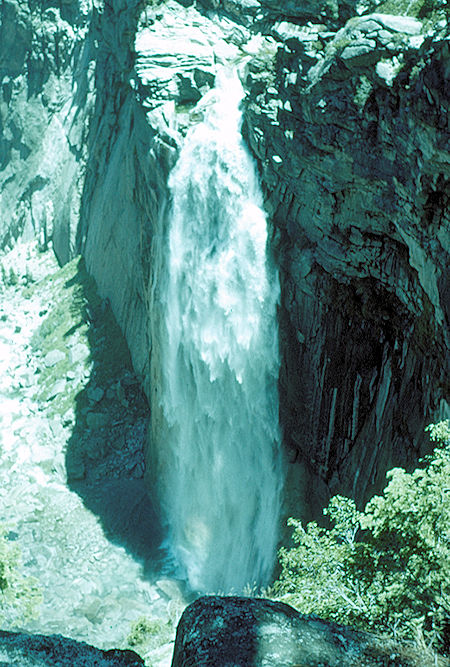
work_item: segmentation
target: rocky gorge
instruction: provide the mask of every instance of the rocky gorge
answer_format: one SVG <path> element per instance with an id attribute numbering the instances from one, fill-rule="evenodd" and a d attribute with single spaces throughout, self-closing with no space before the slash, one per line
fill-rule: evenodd
<path id="1" fill-rule="evenodd" d="M 238 62 L 248 90 L 245 106 L 244 132 L 258 162 L 282 281 L 281 326 L 283 365 L 280 379 L 281 419 L 285 440 L 302 468 L 293 475 L 314 478 L 325 495 L 328 489 L 351 492 L 362 500 L 393 463 L 412 463 L 424 450 L 423 425 L 445 409 L 445 359 L 448 309 L 447 262 L 448 92 L 448 42 L 442 17 L 432 28 L 417 19 L 376 14 L 330 19 L 283 9 L 283 14 L 264 3 L 187 7 L 171 2 L 142 7 L 136 2 L 46 4 L 41 16 L 35 8 L 6 1 L 2 11 L 2 244 L 24 233 L 50 238 L 61 263 L 81 250 L 103 296 L 110 301 L 148 395 L 152 393 L 151 326 L 158 286 L 154 284 L 155 240 L 162 231 L 168 199 L 166 184 L 191 108 L 213 83 L 217 62 Z"/>
<path id="2" fill-rule="evenodd" d="M 349 494 L 361 503 L 383 486 L 386 470 L 397 464 L 411 468 L 429 447 L 423 428 L 431 421 L 448 416 L 449 255 L 449 21 L 444 4 L 405 17 L 401 4 L 337 2 L 276 3 L 271 0 L 154 2 L 134 0 L 4 0 L 0 9 L 0 246 L 6 251 L 22 240 L 36 239 L 42 252 L 50 245 L 63 268 L 81 254 L 98 292 L 96 308 L 111 310 L 125 338 L 131 358 L 130 374 L 117 378 L 111 368 L 91 384 L 90 399 L 52 428 L 67 431 L 53 436 L 69 443 L 72 423 L 89 419 L 90 436 L 80 448 L 72 447 L 55 466 L 74 488 L 99 474 L 104 479 L 124 470 L 140 500 L 154 489 L 158 472 L 155 432 L 159 431 L 160 343 L 154 334 L 162 319 L 160 272 L 166 246 L 170 198 L 168 179 L 189 128 L 202 119 L 201 99 L 214 85 L 219 66 L 234 66 L 245 88 L 242 132 L 258 168 L 268 220 L 270 252 L 279 271 L 281 292 L 278 314 L 280 349 L 279 402 L 286 471 L 283 516 L 317 517 L 332 493 Z M 109 465 L 104 439 L 102 411 L 90 407 L 111 400 L 111 410 L 137 408 L 108 438 L 115 453 Z M 89 383 L 92 371 L 80 362 L 89 356 L 88 339 L 70 369 L 69 383 Z M 56 376 L 40 402 L 47 405 L 66 391 Z M 94 513 L 104 504 L 84 496 Z M 88 636 L 73 629 L 74 640 Z M 141 445 L 126 451 L 133 438 Z M 134 545 L 138 559 L 146 550 Z"/>
<path id="3" fill-rule="evenodd" d="M 117 646 L 128 650 L 135 647 L 132 627 L 144 617 L 150 617 L 157 632 L 139 650 L 148 659 L 161 665 L 170 664 L 175 623 L 187 603 L 181 584 L 163 564 L 160 546 L 162 529 L 143 479 L 145 466 L 143 457 L 148 419 L 148 404 L 134 374 L 126 344 L 112 316 L 100 298 L 79 257 L 59 268 L 52 251 L 39 252 L 34 241 L 16 244 L 13 250 L 3 254 L 1 262 L 6 280 L 1 285 L 0 332 L 2 384 L 1 395 L 0 473 L 2 481 L 0 492 L 1 552 L 4 559 L 3 528 L 8 544 L 20 550 L 22 571 L 36 591 L 32 614 L 23 618 L 2 598 L 1 629 L 50 634 L 57 633 L 106 649 Z M 3 650 L 12 664 L 27 665 L 23 650 L 25 641 L 8 636 L 0 637 L 0 656 Z M 51 656 L 61 651 L 61 664 L 76 664 L 71 653 L 77 646 L 56 643 L 44 664 L 53 664 Z"/>

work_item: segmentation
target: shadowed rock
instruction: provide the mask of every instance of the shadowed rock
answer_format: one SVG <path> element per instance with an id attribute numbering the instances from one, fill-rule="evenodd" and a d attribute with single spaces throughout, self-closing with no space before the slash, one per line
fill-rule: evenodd
<path id="1" fill-rule="evenodd" d="M 182 615 L 177 631 L 172 667 L 202 666 L 227 667 L 315 667 L 355 667 L 396 666 L 411 667 L 418 664 L 412 656 L 407 655 L 404 647 L 366 632 L 356 631 L 346 627 L 311 616 L 302 615 L 287 604 L 263 599 L 254 599 L 235 597 L 203 597 L 191 604 Z M 420 663 L 423 667 L 427 661 Z"/>
<path id="2" fill-rule="evenodd" d="M 87 644 L 79 642 L 60 636 L 29 635 L 24 633 L 17 633 L 0 631 L 0 664 L 11 665 L 20 665 L 20 667 L 48 667 L 57 665 L 59 667 L 140 667 L 144 665 L 143 661 L 134 651 L 113 649 L 107 651 L 101 650 Z"/>

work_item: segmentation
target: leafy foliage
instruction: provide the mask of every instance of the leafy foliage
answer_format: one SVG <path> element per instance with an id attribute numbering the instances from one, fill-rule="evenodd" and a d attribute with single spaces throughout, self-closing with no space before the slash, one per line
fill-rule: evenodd
<path id="1" fill-rule="evenodd" d="M 140 649 L 158 646 L 170 641 L 173 636 L 174 628 L 170 620 L 166 621 L 158 618 L 153 619 L 142 617 L 132 624 L 127 640 L 127 645 L 135 649 Z"/>
<path id="2" fill-rule="evenodd" d="M 31 577 L 24 577 L 20 571 L 20 554 L 18 548 L 8 540 L 7 534 L 4 528 L 0 526 L 0 625 L 29 620 L 35 616 L 37 606 L 41 600 L 40 589 L 36 580 Z"/>
<path id="3" fill-rule="evenodd" d="M 439 443 L 434 453 L 423 461 L 424 466 L 410 473 L 398 467 L 387 474 L 388 483 L 382 494 L 371 499 L 361 513 L 351 499 L 340 496 L 333 497 L 324 513 L 330 518 L 331 528 L 326 529 L 313 522 L 304 527 L 296 519 L 289 519 L 289 525 L 293 526 L 294 547 L 280 549 L 281 575 L 274 585 L 273 593 L 305 613 L 314 613 L 329 619 L 406 638 L 422 637 L 434 648 L 449 652 L 450 598 L 450 426 L 448 420 L 428 427 L 432 441 Z"/>

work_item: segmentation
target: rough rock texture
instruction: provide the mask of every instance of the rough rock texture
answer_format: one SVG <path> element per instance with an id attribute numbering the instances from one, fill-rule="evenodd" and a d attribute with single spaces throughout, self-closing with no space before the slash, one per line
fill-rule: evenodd
<path id="1" fill-rule="evenodd" d="M 372 13 L 346 20 L 356 11 L 352 2 L 277 2 L 265 0 L 144 3 L 139 0 L 24 1 L 4 0 L 0 7 L 0 247 L 22 234 L 38 234 L 44 246 L 51 237 L 60 262 L 81 250 L 102 296 L 108 298 L 129 344 L 134 366 L 149 396 L 159 388 L 154 361 L 158 354 L 152 335 L 159 322 L 158 273 L 163 261 L 168 207 L 167 178 L 185 128 L 197 118 L 192 105 L 213 85 L 216 64 L 233 62 L 245 76 L 248 92 L 244 132 L 259 164 L 283 287 L 280 322 L 283 361 L 280 382 L 281 418 L 285 440 L 296 461 L 288 470 L 289 513 L 313 512 L 335 491 L 351 493 L 360 501 L 383 483 L 385 470 L 395 464 L 412 465 L 425 450 L 423 426 L 446 410 L 445 358 L 448 341 L 448 131 L 448 43 L 439 24 L 429 38 L 418 20 Z"/>
<path id="2" fill-rule="evenodd" d="M 136 0 L 116 0 L 94 9 L 92 27 L 97 46 L 96 72 L 95 77 L 96 102 L 89 128 L 87 144 L 88 155 L 78 238 L 78 245 L 85 257 L 89 272 L 94 276 L 101 294 L 108 299 L 127 340 L 136 371 L 144 382 L 149 376 L 150 329 L 149 294 L 151 290 L 151 241 L 166 203 L 165 184 L 171 163 L 171 148 L 165 141 L 164 134 L 159 137 L 147 121 L 144 108 L 139 103 L 133 69 L 134 62 L 132 50 L 141 3 Z"/>
<path id="3" fill-rule="evenodd" d="M 216 63 L 234 61 L 247 71 L 246 137 L 260 165 L 267 207 L 274 225 L 274 247 L 280 267 L 283 291 L 280 319 L 283 361 L 280 380 L 281 418 L 286 442 L 297 462 L 289 468 L 290 512 L 313 511 L 333 492 L 348 492 L 361 501 L 383 484 L 385 470 L 394 465 L 412 465 L 425 450 L 424 425 L 445 411 L 445 358 L 448 341 L 448 287 L 445 270 L 448 259 L 448 153 L 447 42 L 442 38 L 424 40 L 421 22 L 414 19 L 375 14 L 349 20 L 338 32 L 325 32 L 323 27 L 263 18 L 271 36 L 249 49 L 248 19 L 240 24 L 212 13 L 203 17 L 195 7 L 166 2 L 163 10 L 148 7 L 141 17 L 137 3 L 117 0 L 97 15 L 95 32 L 98 42 L 95 112 L 91 123 L 80 241 L 90 269 L 124 329 L 137 371 L 143 378 L 148 394 L 157 390 L 158 378 L 151 366 L 159 354 L 151 335 L 159 316 L 157 275 L 163 261 L 167 203 L 166 178 L 176 157 L 180 135 L 193 120 L 190 109 L 212 84 Z M 134 69 L 129 37 L 137 29 Z"/>
<path id="4" fill-rule="evenodd" d="M 282 280 L 281 330 L 283 362 L 280 380 L 281 418 L 287 443 L 307 474 L 325 482 L 331 492 L 348 492 L 360 500 L 383 483 L 385 470 L 394 465 L 411 465 L 424 450 L 423 427 L 445 408 L 448 351 L 449 291 L 448 273 L 449 229 L 449 149 L 448 138 L 449 41 L 423 39 L 418 20 L 374 14 L 349 21 L 322 50 L 312 43 L 324 38 L 312 28 L 284 38 L 271 71 L 264 65 L 249 67 L 246 134 L 259 162 L 268 208 L 274 223 L 274 239 Z"/>
<path id="5" fill-rule="evenodd" d="M 173 150 L 165 141 L 164 130 L 158 135 L 147 121 L 134 73 L 134 43 L 137 21 L 144 3 L 139 0 L 115 0 L 111 2 L 92 0 L 50 0 L 40 3 L 6 0 L 0 8 L 0 248 L 11 245 L 16 238 L 37 236 L 44 248 L 51 242 L 60 262 L 65 263 L 81 250 L 103 296 L 108 297 L 127 338 L 136 370 L 142 378 L 148 377 L 149 339 L 148 291 L 151 259 L 151 232 L 158 228 L 160 212 L 166 205 L 166 182 Z"/>
<path id="6" fill-rule="evenodd" d="M 285 0 L 281 2 L 277 0 L 199 0 L 198 4 L 209 10 L 221 12 L 240 23 L 255 27 L 259 30 L 263 30 L 276 21 L 290 21 L 294 23 L 304 23 L 311 21 L 315 23 L 322 22 L 335 26 L 339 26 L 347 19 L 355 14 L 357 2 L 353 0 L 305 0 L 300 3 L 293 0 Z M 192 0 L 183 0 L 182 4 L 193 4 Z"/>
<path id="7" fill-rule="evenodd" d="M 40 3 L 5 0 L 0 7 L 0 248 L 21 236 L 38 237 L 44 247 L 53 237 L 53 244 L 59 259 L 64 262 L 73 255 L 83 184 L 83 164 L 86 151 L 87 120 L 90 114 L 92 98 L 92 62 L 94 46 L 89 33 L 90 12 L 87 2 L 61 2 L 57 0 Z"/>
<path id="8" fill-rule="evenodd" d="M 407 657 L 405 648 L 367 633 L 354 631 L 347 627 L 324 621 L 315 617 L 302 615 L 286 604 L 267 600 L 232 597 L 203 597 L 191 604 L 184 612 L 178 624 L 172 667 L 185 667 L 190 664 L 199 667 L 287 667 L 343 667 L 408 666 L 416 663 Z"/>
<path id="9" fill-rule="evenodd" d="M 134 652 L 129 650 L 122 651 L 117 649 L 106 651 L 100 650 L 89 645 L 60 636 L 28 635 L 30 634 L 0 631 L 0 665 L 17 665 L 24 667 L 139 667 L 144 665 L 144 661 Z"/>

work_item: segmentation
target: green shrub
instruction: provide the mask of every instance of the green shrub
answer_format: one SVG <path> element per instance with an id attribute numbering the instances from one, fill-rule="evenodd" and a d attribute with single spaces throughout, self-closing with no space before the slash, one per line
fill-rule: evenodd
<path id="1" fill-rule="evenodd" d="M 289 602 L 305 613 L 315 613 L 326 618 L 368 629 L 385 632 L 395 637 L 410 638 L 423 637 L 429 645 L 444 652 L 449 652 L 450 593 L 450 429 L 448 420 L 428 427 L 432 441 L 439 443 L 434 453 L 423 461 L 424 466 L 409 474 L 398 467 L 387 474 L 388 483 L 382 494 L 370 500 L 363 512 L 359 512 L 351 499 L 338 496 L 332 498 L 324 513 L 330 517 L 331 529 L 325 529 L 313 521 L 304 528 L 299 521 L 289 518 L 289 525 L 293 526 L 293 547 L 280 549 L 281 573 L 273 588 L 273 595 Z"/>
<path id="2" fill-rule="evenodd" d="M 0 626 L 10 625 L 19 622 L 25 622 L 36 615 L 37 608 L 42 599 L 37 580 L 31 577 L 24 577 L 20 570 L 20 553 L 18 547 L 8 540 L 6 530 L 0 526 Z"/>
<path id="3" fill-rule="evenodd" d="M 8 283 L 8 276 L 5 268 L 3 264 L 0 264 L 0 271 L 1 279 L 1 283 L 6 286 Z"/>
<path id="4" fill-rule="evenodd" d="M 161 645 L 171 640 L 173 633 L 173 626 L 171 622 L 158 619 L 151 619 L 142 617 L 132 624 L 130 632 L 127 638 L 127 644 L 131 647 L 135 647 L 156 646 Z"/>
<path id="5" fill-rule="evenodd" d="M 11 267 L 10 267 L 8 279 L 8 285 L 11 286 L 16 286 L 18 283 L 19 282 L 18 277 L 13 268 Z"/>

